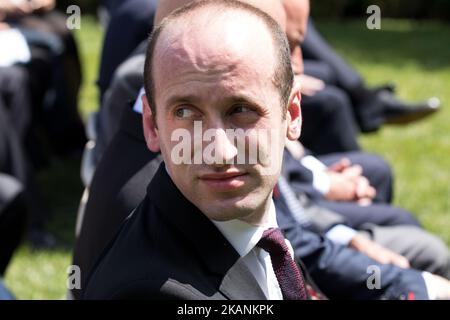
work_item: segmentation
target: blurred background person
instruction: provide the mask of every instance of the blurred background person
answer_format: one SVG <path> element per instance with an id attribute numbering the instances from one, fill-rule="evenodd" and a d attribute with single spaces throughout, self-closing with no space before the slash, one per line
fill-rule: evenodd
<path id="1" fill-rule="evenodd" d="M 77 109 L 78 105 L 78 94 L 81 83 L 81 65 L 75 40 L 71 32 L 66 26 L 66 16 L 54 10 L 55 0 L 3 0 L 0 10 L 0 20 L 11 29 L 18 31 L 24 38 L 29 48 L 29 60 L 26 66 L 28 70 L 32 89 L 32 98 L 35 105 L 32 111 L 34 125 L 42 127 L 53 150 L 57 155 L 67 155 L 82 149 L 86 141 L 84 130 L 84 126 Z"/>
<path id="2" fill-rule="evenodd" d="M 14 166 L 21 168 L 19 173 L 12 175 L 23 184 L 26 195 L 27 207 L 30 212 L 27 236 L 34 248 L 50 248 L 56 245 L 56 238 L 45 229 L 49 216 L 49 209 L 43 200 L 39 186 L 35 181 L 35 171 L 48 165 L 53 154 L 58 156 L 79 155 L 86 141 L 83 123 L 78 113 L 78 93 L 81 83 L 81 66 L 75 41 L 71 31 L 66 28 L 66 16 L 54 10 L 55 0 L 44 0 L 22 1 L 2 0 L 0 7 L 0 45 L 2 49 L 0 53 L 0 96 L 3 102 L 3 121 L 6 121 L 3 129 L 8 137 L 10 147 L 14 152 Z"/>

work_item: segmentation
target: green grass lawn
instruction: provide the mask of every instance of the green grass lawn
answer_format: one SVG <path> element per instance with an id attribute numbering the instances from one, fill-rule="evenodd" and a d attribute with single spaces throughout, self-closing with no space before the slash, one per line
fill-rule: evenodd
<path id="1" fill-rule="evenodd" d="M 450 47 L 448 43 L 449 25 L 427 22 L 394 21 L 383 19 L 381 31 L 366 30 L 365 21 L 318 22 L 319 29 L 344 57 L 363 74 L 368 83 L 375 85 L 390 81 L 398 82 L 398 93 L 400 97 L 411 101 L 424 99 L 432 95 L 438 96 L 443 103 L 443 110 L 436 116 L 408 127 L 386 127 L 377 133 L 359 137 L 365 150 L 381 154 L 392 164 L 396 176 L 395 193 L 395 204 L 412 211 L 427 228 L 441 237 L 450 245 L 450 137 L 447 133 L 450 129 Z M 21 247 L 11 264 L 6 276 L 6 283 L 19 299 L 63 299 L 66 291 L 66 271 L 71 262 L 71 248 L 74 238 L 74 224 L 79 200 L 83 190 L 79 177 L 79 161 L 54 159 L 51 167 L 39 174 L 39 181 L 53 212 L 49 227 L 63 243 L 60 249 L 49 252 L 33 252 L 26 244 Z M 83 59 L 84 83 L 80 98 L 80 110 L 84 117 L 97 107 L 97 92 L 95 84 L 102 38 L 102 31 L 92 18 L 83 18 L 82 29 L 75 32 Z"/>

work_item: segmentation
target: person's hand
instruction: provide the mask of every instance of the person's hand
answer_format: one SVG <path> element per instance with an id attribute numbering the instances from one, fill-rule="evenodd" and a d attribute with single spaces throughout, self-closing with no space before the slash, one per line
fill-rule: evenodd
<path id="1" fill-rule="evenodd" d="M 346 169 L 352 166 L 351 161 L 347 158 L 343 157 L 345 158 L 342 158 L 337 162 L 333 164 L 328 167 L 328 171 L 338 172 L 342 172 Z"/>
<path id="2" fill-rule="evenodd" d="M 325 196 L 328 200 L 337 201 L 356 201 L 361 205 L 369 205 L 376 194 L 376 190 L 371 186 L 367 178 L 362 175 L 362 168 L 358 165 L 352 165 L 349 159 L 343 158 L 338 162 L 330 166 L 327 172 L 330 179 L 330 190 Z"/>
<path id="3" fill-rule="evenodd" d="M 6 23 L 0 22 L 0 31 L 9 29 L 10 28 L 8 24 Z"/>
<path id="4" fill-rule="evenodd" d="M 409 261 L 404 257 L 386 248 L 363 236 L 358 234 L 356 234 L 349 243 L 349 247 L 350 247 L 366 255 L 376 261 L 382 264 L 393 264 L 398 266 L 402 268 L 409 268 L 410 266 Z"/>
<path id="5" fill-rule="evenodd" d="M 324 89 L 325 87 L 325 83 L 320 79 L 304 74 L 300 74 L 295 76 L 297 81 L 301 84 L 301 94 L 304 95 L 309 96 L 313 96 L 318 92 Z"/>
<path id="6" fill-rule="evenodd" d="M 356 183 L 355 179 L 348 178 L 341 173 L 334 172 L 329 170 L 328 175 L 330 182 L 330 188 L 328 192 L 325 196 L 326 199 L 332 201 L 352 201 L 356 200 Z"/>
<path id="7" fill-rule="evenodd" d="M 367 206 L 371 204 L 373 199 L 376 195 L 376 189 L 371 186 L 369 181 L 366 177 L 362 176 L 361 176 L 357 179 L 356 192 L 356 200 L 360 206 Z"/>
<path id="8" fill-rule="evenodd" d="M 436 295 L 436 299 L 441 300 L 450 300 L 450 281 L 440 276 L 436 275 L 433 274 L 434 286 L 435 291 Z"/>
<path id="9" fill-rule="evenodd" d="M 31 0 L 30 3 L 30 4 L 33 9 L 33 11 L 39 11 L 43 12 L 53 10 L 55 6 L 55 0 Z"/>
<path id="10" fill-rule="evenodd" d="M 30 14 L 33 10 L 28 1 L 12 2 L 14 1 L 8 0 L 2 0 L 0 3 L 0 19 L 3 19 L 2 20 L 6 17 L 19 17 L 24 16 Z"/>

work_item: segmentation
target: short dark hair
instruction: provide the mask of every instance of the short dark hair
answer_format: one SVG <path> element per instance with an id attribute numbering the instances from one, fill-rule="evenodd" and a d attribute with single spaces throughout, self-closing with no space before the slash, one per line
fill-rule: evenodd
<path id="1" fill-rule="evenodd" d="M 241 10 L 259 18 L 265 25 L 271 34 L 274 44 L 274 55 L 278 57 L 278 61 L 275 67 L 273 78 L 273 84 L 279 89 L 280 95 L 280 102 L 283 108 L 283 118 L 285 113 L 293 85 L 294 76 L 291 64 L 289 45 L 285 33 L 274 19 L 264 12 L 248 4 L 234 0 L 204 0 L 200 1 L 194 1 L 174 11 L 168 16 L 155 28 L 150 36 L 146 54 L 146 59 L 144 69 L 144 85 L 148 101 L 149 101 L 153 116 L 156 116 L 155 87 L 152 71 L 152 65 L 155 49 L 160 35 L 170 23 L 200 9 L 214 6 L 218 6 L 227 9 Z"/>

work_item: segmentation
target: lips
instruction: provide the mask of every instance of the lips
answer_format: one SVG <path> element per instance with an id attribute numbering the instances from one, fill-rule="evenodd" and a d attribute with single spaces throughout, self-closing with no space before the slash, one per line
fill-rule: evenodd
<path id="1" fill-rule="evenodd" d="M 200 176 L 200 180 L 208 186 L 208 187 L 213 188 L 217 191 L 228 191 L 236 189 L 243 186 L 248 175 L 247 173 L 243 172 L 225 172 L 223 173 L 215 173 L 205 174 Z"/>

